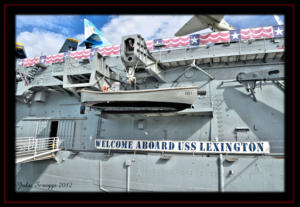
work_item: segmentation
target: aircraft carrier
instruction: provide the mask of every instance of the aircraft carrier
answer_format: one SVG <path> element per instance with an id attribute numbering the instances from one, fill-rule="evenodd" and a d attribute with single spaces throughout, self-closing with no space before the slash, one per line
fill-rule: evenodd
<path id="1" fill-rule="evenodd" d="M 284 39 L 283 26 L 269 26 L 231 31 L 215 32 L 207 35 L 195 34 L 178 37 L 145 41 L 141 35 L 136 34 L 123 36 L 119 45 L 63 53 L 27 59 L 18 59 L 16 69 L 16 192 L 23 192 L 89 192 L 258 192 L 284 192 L 284 115 Z M 235 31 L 238 35 L 236 39 L 231 38 Z M 145 94 L 148 90 L 153 93 Z M 84 92 L 93 94 L 88 96 Z"/>

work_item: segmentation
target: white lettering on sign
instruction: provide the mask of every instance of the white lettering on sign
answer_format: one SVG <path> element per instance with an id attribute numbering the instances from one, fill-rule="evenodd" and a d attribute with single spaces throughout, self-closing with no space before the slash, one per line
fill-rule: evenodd
<path id="1" fill-rule="evenodd" d="M 204 153 L 219 154 L 223 153 L 230 154 L 263 154 L 270 153 L 270 146 L 269 142 L 264 141 L 250 142 L 228 142 L 224 141 L 220 142 L 196 141 L 172 141 L 162 140 L 158 141 L 148 140 L 134 140 L 96 139 L 95 142 L 95 147 L 100 150 L 115 150 L 138 151 L 163 152 L 186 153 Z"/>

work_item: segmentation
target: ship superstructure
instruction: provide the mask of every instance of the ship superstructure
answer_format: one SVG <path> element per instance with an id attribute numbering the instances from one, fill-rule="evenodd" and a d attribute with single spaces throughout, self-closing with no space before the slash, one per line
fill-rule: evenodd
<path id="1" fill-rule="evenodd" d="M 16 191 L 96 191 L 103 192 L 126 191 L 196 191 L 200 192 L 255 191 L 284 191 L 284 39 L 284 25 L 210 33 L 206 35 L 196 34 L 178 37 L 146 41 L 138 34 L 123 36 L 120 45 L 69 52 L 29 59 L 18 60 L 16 70 L 17 74 L 16 83 L 16 134 L 17 152 Z"/>

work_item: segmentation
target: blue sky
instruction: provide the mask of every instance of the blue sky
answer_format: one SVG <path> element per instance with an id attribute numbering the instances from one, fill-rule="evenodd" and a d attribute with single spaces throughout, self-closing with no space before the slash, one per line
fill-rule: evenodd
<path id="1" fill-rule="evenodd" d="M 193 16 L 191 15 L 109 15 L 16 15 L 16 41 L 24 44 L 26 53 L 29 58 L 43 55 L 56 54 L 59 50 L 67 37 L 74 38 L 80 41 L 83 41 L 84 35 L 84 30 L 83 19 L 86 18 L 93 22 L 108 40 L 114 44 L 120 44 L 121 36 L 124 35 L 139 33 L 147 40 L 158 38 L 162 38 L 173 37 L 177 30 Z M 239 29 L 266 26 L 277 25 L 273 15 L 225 15 L 224 19 L 230 24 Z M 284 16 L 280 15 L 280 19 L 284 22 Z M 83 48 L 78 48 L 78 50 L 85 49 Z"/>

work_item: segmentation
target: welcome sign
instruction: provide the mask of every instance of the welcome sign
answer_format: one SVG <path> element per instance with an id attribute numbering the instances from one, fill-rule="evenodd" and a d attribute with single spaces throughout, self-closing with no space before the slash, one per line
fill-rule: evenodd
<path id="1" fill-rule="evenodd" d="M 173 141 L 161 140 L 157 141 L 149 140 L 134 140 L 96 139 L 95 142 L 95 147 L 100 150 L 113 150 L 136 151 L 163 152 L 186 153 L 199 153 L 222 154 L 263 154 L 270 153 L 270 146 L 269 142 L 264 141 L 250 142 L 234 142 L 224 141 L 220 142 L 198 141 Z"/>

